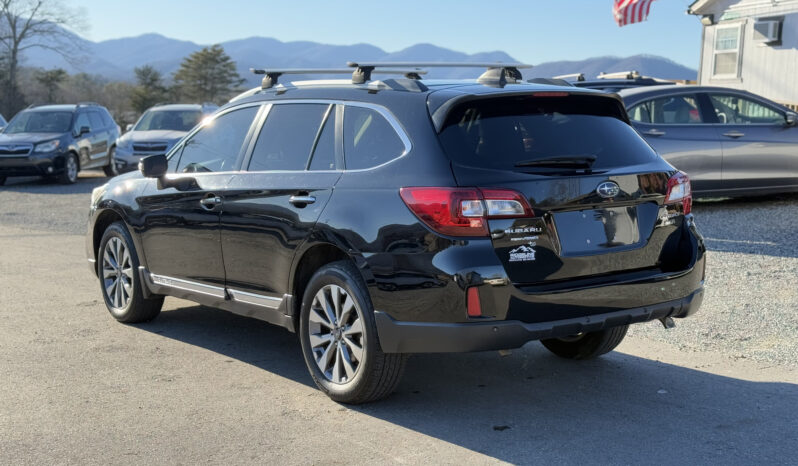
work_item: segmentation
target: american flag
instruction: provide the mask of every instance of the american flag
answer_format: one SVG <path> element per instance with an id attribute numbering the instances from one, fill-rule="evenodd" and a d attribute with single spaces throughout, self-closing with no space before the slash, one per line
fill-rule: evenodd
<path id="1" fill-rule="evenodd" d="M 646 20 L 650 10 L 651 4 L 654 0 L 614 0 L 613 12 L 615 19 L 619 26 L 623 26 L 634 23 L 641 22 Z"/>

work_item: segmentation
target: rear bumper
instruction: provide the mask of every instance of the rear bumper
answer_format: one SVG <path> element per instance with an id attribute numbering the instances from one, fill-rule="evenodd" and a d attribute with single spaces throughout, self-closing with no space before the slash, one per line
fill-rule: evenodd
<path id="1" fill-rule="evenodd" d="M 700 307 L 703 297 L 703 283 L 700 288 L 684 298 L 641 307 L 548 322 L 528 323 L 516 320 L 456 323 L 406 322 L 393 320 L 387 313 L 379 312 L 375 313 L 379 339 L 383 351 L 387 353 L 412 353 L 467 352 L 518 348 L 533 340 L 563 337 L 585 332 L 592 332 L 616 326 L 643 322 L 670 317 L 686 317 L 695 313 Z"/>

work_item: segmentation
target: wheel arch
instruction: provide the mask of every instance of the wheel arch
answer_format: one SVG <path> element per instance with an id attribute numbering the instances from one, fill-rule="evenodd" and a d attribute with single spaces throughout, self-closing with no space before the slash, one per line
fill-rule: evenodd
<path id="1" fill-rule="evenodd" d="M 100 243 L 105 232 L 110 225 L 118 221 L 122 221 L 127 227 L 127 223 L 121 214 L 115 210 L 110 208 L 102 211 L 96 215 L 93 227 L 92 236 L 92 242 L 94 255 L 99 262 L 99 249 Z"/>
<path id="2" fill-rule="evenodd" d="M 290 277 L 289 289 L 294 299 L 290 311 L 296 328 L 299 329 L 298 322 L 304 293 L 308 283 L 315 272 L 325 265 L 337 261 L 346 260 L 352 263 L 360 273 L 365 283 L 369 283 L 370 275 L 366 261 L 359 254 L 353 255 L 335 244 L 323 242 L 314 244 L 304 248 L 301 254 L 297 254 L 294 267 Z"/>

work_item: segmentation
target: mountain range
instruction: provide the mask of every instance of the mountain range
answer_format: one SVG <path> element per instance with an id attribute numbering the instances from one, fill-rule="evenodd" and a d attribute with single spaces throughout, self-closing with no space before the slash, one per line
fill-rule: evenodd
<path id="1" fill-rule="evenodd" d="M 418 44 L 396 52 L 387 52 L 370 44 L 330 45 L 306 41 L 282 42 L 273 38 L 251 37 L 221 43 L 227 53 L 237 64 L 240 73 L 252 86 L 260 82 L 260 78 L 252 75 L 248 69 L 270 66 L 283 68 L 326 67 L 342 68 L 347 61 L 438 61 L 483 62 L 517 62 L 514 58 L 502 51 L 467 54 L 429 44 Z M 134 37 L 93 42 L 82 38 L 77 39 L 81 51 L 69 61 L 49 50 L 37 48 L 28 50 L 22 65 L 49 69 L 60 67 L 71 73 L 80 72 L 100 75 L 110 79 L 133 81 L 135 66 L 152 65 L 168 78 L 178 69 L 183 58 L 204 46 L 193 42 L 177 40 L 153 33 Z M 637 55 L 630 57 L 600 57 L 577 61 L 560 61 L 537 64 L 533 69 L 524 72 L 524 77 L 546 77 L 580 72 L 591 78 L 601 72 L 636 70 L 645 75 L 674 79 L 696 79 L 697 71 L 665 58 L 651 55 Z M 475 77 L 474 71 L 465 69 L 432 69 L 427 77 L 440 78 L 454 78 Z"/>

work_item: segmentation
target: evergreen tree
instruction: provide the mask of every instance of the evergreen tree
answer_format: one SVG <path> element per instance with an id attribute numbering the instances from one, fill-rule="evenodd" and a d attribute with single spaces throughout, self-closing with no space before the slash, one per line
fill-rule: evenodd
<path id="1" fill-rule="evenodd" d="M 244 81 L 236 71 L 236 65 L 225 52 L 221 46 L 217 44 L 206 48 L 192 54 L 184 59 L 179 70 L 174 74 L 174 89 L 177 96 L 184 101 L 194 103 L 212 102 L 222 104 L 233 95 Z"/>
<path id="2" fill-rule="evenodd" d="M 140 114 L 154 105 L 165 101 L 167 97 L 168 93 L 167 89 L 164 85 L 161 73 L 148 64 L 134 69 L 137 85 L 132 91 L 130 97 L 131 105 L 136 112 Z"/>

